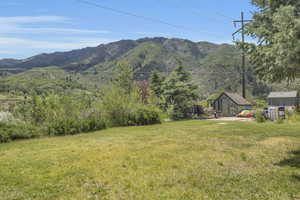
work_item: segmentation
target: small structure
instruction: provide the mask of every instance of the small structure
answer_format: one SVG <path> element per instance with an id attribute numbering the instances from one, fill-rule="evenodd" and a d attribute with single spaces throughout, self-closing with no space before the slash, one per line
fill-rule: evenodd
<path id="1" fill-rule="evenodd" d="M 245 99 L 241 96 L 237 94 L 233 93 L 224 92 L 214 101 L 213 105 L 214 109 L 218 114 L 219 116 L 226 117 L 230 117 L 235 116 L 244 110 L 249 110 L 252 108 L 252 104 Z"/>
<path id="2" fill-rule="evenodd" d="M 299 93 L 296 91 L 292 91 L 288 92 L 271 92 L 268 97 L 268 103 L 269 107 L 284 107 L 287 109 L 291 109 L 298 108 L 299 106 Z"/>
<path id="3" fill-rule="evenodd" d="M 267 117 L 271 120 L 276 120 L 280 118 L 283 119 L 285 118 L 285 114 L 286 112 L 293 113 L 298 107 L 299 109 L 299 93 L 296 91 L 291 91 L 287 92 L 271 92 L 268 97 L 268 107 L 266 113 Z"/>

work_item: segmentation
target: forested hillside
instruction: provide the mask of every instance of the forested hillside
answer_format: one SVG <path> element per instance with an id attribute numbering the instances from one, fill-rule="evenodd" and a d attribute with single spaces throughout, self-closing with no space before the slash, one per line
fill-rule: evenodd
<path id="1" fill-rule="evenodd" d="M 43 54 L 22 60 L 6 59 L 0 60 L 0 66 L 2 78 L 0 83 L 2 92 L 13 91 L 18 91 L 29 92 L 29 90 L 36 90 L 39 92 L 50 90 L 59 91 L 66 89 L 92 89 L 102 87 L 106 81 L 111 79 L 117 70 L 117 64 L 121 62 L 128 62 L 134 69 L 135 79 L 140 80 L 148 79 L 153 70 L 157 70 L 166 74 L 172 72 L 176 66 L 181 65 L 192 72 L 194 81 L 199 85 L 199 92 L 201 97 L 207 97 L 213 93 L 225 90 L 237 92 L 240 91 L 240 72 L 240 52 L 234 45 L 223 44 L 219 45 L 207 42 L 194 42 L 182 39 L 152 38 L 146 38 L 137 40 L 123 40 L 104 45 L 65 52 L 58 52 L 50 54 Z M 248 87 L 249 95 L 259 96 L 265 93 L 269 90 L 264 84 L 260 84 L 256 79 L 253 73 L 253 69 L 248 64 L 247 73 Z"/>

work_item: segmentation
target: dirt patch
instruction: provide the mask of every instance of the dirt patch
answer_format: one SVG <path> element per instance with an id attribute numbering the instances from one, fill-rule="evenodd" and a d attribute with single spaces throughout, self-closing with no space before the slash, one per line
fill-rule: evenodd
<path id="1" fill-rule="evenodd" d="M 259 142 L 257 143 L 264 145 L 277 145 L 283 143 L 291 143 L 291 139 L 286 137 L 271 137 L 273 138 L 269 138 Z"/>
<path id="2" fill-rule="evenodd" d="M 231 117 L 221 117 L 216 119 L 214 118 L 215 119 L 210 119 L 208 120 L 217 121 L 246 121 L 244 122 L 254 121 L 254 119 L 252 118 L 245 118 Z"/>

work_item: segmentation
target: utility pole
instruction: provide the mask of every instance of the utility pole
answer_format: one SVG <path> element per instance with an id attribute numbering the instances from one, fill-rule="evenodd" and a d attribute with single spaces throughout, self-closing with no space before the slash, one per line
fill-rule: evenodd
<path id="1" fill-rule="evenodd" d="M 243 98 L 246 98 L 246 66 L 246 62 L 245 55 L 246 57 L 245 46 L 245 24 L 252 21 L 253 20 L 245 20 L 244 18 L 244 14 L 245 13 L 241 12 L 241 20 L 237 20 L 233 21 L 235 28 L 236 26 L 236 24 L 239 23 L 241 24 L 241 28 L 240 28 L 235 32 L 232 34 L 233 38 L 234 41 L 235 39 L 235 35 L 239 33 L 241 33 L 242 39 L 242 94 Z"/>

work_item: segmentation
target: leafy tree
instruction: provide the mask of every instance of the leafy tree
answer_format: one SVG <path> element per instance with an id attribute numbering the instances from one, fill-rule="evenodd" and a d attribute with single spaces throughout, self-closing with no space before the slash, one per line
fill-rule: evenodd
<path id="1" fill-rule="evenodd" d="M 252 0 L 252 4 L 256 6 L 259 10 L 254 13 L 253 22 L 248 25 L 247 24 L 246 33 L 250 36 L 257 39 L 257 44 L 249 44 L 246 46 L 250 57 L 250 61 L 255 68 L 258 75 L 261 79 L 273 82 L 279 82 L 283 80 L 292 81 L 299 76 L 300 68 L 300 0 Z"/>
<path id="2" fill-rule="evenodd" d="M 115 85 L 123 89 L 128 93 L 130 93 L 132 90 L 134 86 L 134 73 L 133 69 L 128 63 L 124 62 L 118 64 L 119 71 L 115 80 Z"/>
<path id="3" fill-rule="evenodd" d="M 163 82 L 162 87 L 162 91 L 163 91 L 162 95 L 164 102 L 165 108 L 169 111 L 171 118 L 176 120 L 179 119 L 183 119 L 188 117 L 188 113 L 193 103 L 197 98 L 197 92 L 196 94 L 197 86 L 192 83 L 191 82 L 191 75 L 189 72 L 185 71 L 183 67 L 181 66 L 180 66 L 175 69 L 175 71 Z"/>

